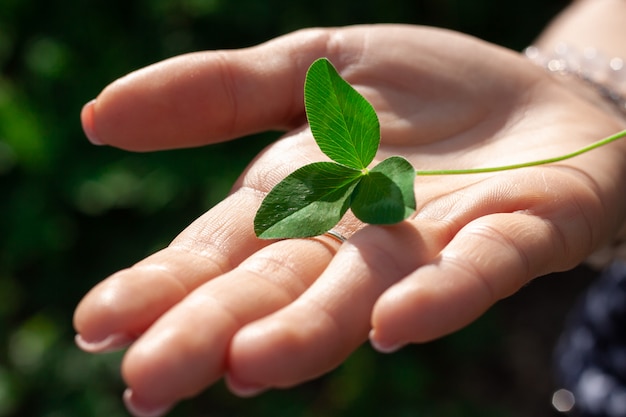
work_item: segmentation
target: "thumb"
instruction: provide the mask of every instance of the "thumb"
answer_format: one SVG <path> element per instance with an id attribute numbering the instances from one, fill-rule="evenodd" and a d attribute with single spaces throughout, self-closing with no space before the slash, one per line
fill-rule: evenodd
<path id="1" fill-rule="evenodd" d="M 84 106 L 81 116 L 84 132 L 93 143 L 111 145 L 129 150 L 142 151 L 199 146 L 226 140 L 265 130 L 283 130 L 303 120 L 302 90 L 306 69 L 313 60 L 324 54 L 330 30 L 306 30 L 293 33 L 255 47 L 237 50 L 198 52 L 175 57 L 134 72 L 119 79 L 104 89 L 97 98 Z"/>

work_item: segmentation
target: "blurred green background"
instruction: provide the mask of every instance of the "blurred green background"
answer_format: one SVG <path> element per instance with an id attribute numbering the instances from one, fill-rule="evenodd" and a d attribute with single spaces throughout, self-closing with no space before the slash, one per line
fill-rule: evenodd
<path id="1" fill-rule="evenodd" d="M 504 2 L 497 0 L 161 0 L 69 0 L 63 1 L 1 0 L 0 11 L 0 417 L 127 416 L 120 399 L 124 387 L 118 372 L 121 354 L 87 355 L 73 346 L 72 311 L 84 293 L 103 278 L 167 244 L 185 225 L 224 197 L 242 167 L 277 134 L 258 135 L 232 143 L 199 149 L 139 154 L 90 145 L 81 133 L 79 110 L 107 84 L 130 71 L 177 54 L 205 49 L 244 47 L 304 27 L 383 22 L 398 22 L 449 27 L 518 50 L 530 43 L 547 21 L 566 5 L 567 1 L 547 0 Z M 550 396 L 555 387 L 550 372 L 550 352 L 568 306 L 584 284 L 584 276 L 562 274 L 533 285 L 498 306 L 473 325 L 459 333 L 430 344 L 409 347 L 393 355 L 379 355 L 365 345 L 334 373 L 294 389 L 267 393 L 255 399 L 236 399 L 220 383 L 195 399 L 180 404 L 171 416 L 552 416 Z"/>

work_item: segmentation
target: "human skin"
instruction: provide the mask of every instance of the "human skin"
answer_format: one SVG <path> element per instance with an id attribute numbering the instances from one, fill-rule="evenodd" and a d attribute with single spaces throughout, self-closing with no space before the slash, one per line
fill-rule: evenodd
<path id="1" fill-rule="evenodd" d="M 334 229 L 349 238 L 343 245 L 329 237 L 268 241 L 255 238 L 252 219 L 265 193 L 282 178 L 303 164 L 324 159 L 305 124 L 302 90 L 306 69 L 317 57 L 327 56 L 342 75 L 373 104 L 380 118 L 382 141 L 377 161 L 396 153 L 407 157 L 418 170 L 497 166 L 566 154 L 625 128 L 624 120 L 577 80 L 558 80 L 514 52 L 461 34 L 418 26 L 382 25 L 299 31 L 258 46 L 241 50 L 202 52 L 174 58 L 136 72 L 111 84 L 82 111 L 84 129 L 92 141 L 137 152 L 203 145 L 277 128 L 288 132 L 259 155 L 242 174 L 229 196 L 194 222 L 166 248 L 101 282 L 84 297 L 74 314 L 79 346 L 94 353 L 130 345 L 121 367 L 128 388 L 125 398 L 130 411 L 139 416 L 164 414 L 175 402 L 194 396 L 224 376 L 233 392 L 246 397 L 271 388 L 289 387 L 331 371 L 369 337 L 375 348 L 388 353 L 408 344 L 425 342 L 458 330 L 473 321 L 497 301 L 512 294 L 535 277 L 572 268 L 613 238 L 624 222 L 626 175 L 626 144 L 618 142 L 557 164 L 497 173 L 415 178 L 417 209 L 413 218 L 393 226 L 363 225 L 349 216 Z"/>

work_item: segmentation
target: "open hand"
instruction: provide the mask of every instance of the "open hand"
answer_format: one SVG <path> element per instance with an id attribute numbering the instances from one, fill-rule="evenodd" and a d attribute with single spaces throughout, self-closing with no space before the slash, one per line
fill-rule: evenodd
<path id="1" fill-rule="evenodd" d="M 537 276 L 573 267 L 615 234 L 622 225 L 625 206 L 626 151 L 620 142 L 561 163 L 500 173 L 416 178 L 417 212 L 410 220 L 388 227 L 364 225 L 348 215 L 334 230 L 349 238 L 343 245 L 329 236 L 268 242 L 254 237 L 253 218 L 264 195 L 283 177 L 304 164 L 327 159 L 319 150 L 305 124 L 302 90 L 306 68 L 317 58 L 327 56 L 346 79 L 372 103 L 381 120 L 382 140 L 378 161 L 396 153 L 408 158 L 417 170 L 487 167 L 528 161 L 565 154 L 624 128 L 622 121 L 574 90 L 585 86 L 556 80 L 514 52 L 457 33 L 415 26 L 382 25 L 300 31 L 250 49 L 187 54 L 140 70 L 111 84 L 82 113 L 84 129 L 93 141 L 137 151 L 204 145 L 264 130 L 281 129 L 289 132 L 255 159 L 237 182 L 229 196 L 183 231 L 169 247 L 106 279 L 89 293 L 76 309 L 75 322 L 80 347 L 95 352 L 130 346 L 121 368 L 128 387 L 125 397 L 130 410 L 137 415 L 160 415 L 181 399 L 191 397 L 226 375 L 230 390 L 245 397 L 270 388 L 292 386 L 333 369 L 368 338 L 380 351 L 394 351 L 407 343 L 429 341 L 465 326 L 502 298 L 510 295 Z"/>

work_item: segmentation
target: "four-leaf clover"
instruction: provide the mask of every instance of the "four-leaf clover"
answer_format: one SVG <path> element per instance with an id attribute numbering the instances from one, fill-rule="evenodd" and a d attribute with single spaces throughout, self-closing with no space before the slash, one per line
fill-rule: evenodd
<path id="1" fill-rule="evenodd" d="M 392 156 L 370 169 L 380 143 L 380 127 L 377 115 L 372 105 L 341 77 L 331 63 L 324 57 L 312 63 L 307 73 L 304 92 L 306 113 L 313 137 L 320 148 L 332 161 L 311 163 L 293 172 L 274 187 L 265 198 L 255 217 L 254 226 L 257 236 L 263 238 L 311 237 L 325 233 L 337 224 L 349 208 L 357 218 L 366 223 L 375 224 L 393 224 L 406 219 L 415 209 L 414 185 L 415 169 L 407 160 L 399 156 Z"/>

